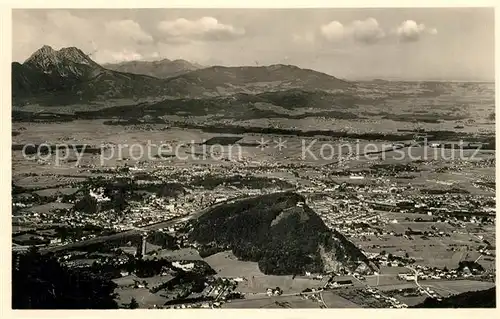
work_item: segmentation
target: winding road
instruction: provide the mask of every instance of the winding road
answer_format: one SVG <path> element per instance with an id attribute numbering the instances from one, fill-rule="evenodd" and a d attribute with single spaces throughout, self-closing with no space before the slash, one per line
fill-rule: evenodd
<path id="1" fill-rule="evenodd" d="M 414 272 L 414 281 L 418 288 L 423 290 L 430 298 L 434 298 L 431 294 L 418 283 L 418 274 L 417 270 L 408 266 L 404 267 Z"/>

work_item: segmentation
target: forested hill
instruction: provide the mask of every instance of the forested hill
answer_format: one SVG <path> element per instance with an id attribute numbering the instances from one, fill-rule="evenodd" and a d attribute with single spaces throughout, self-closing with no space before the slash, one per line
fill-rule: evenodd
<path id="1" fill-rule="evenodd" d="M 329 230 L 318 215 L 305 204 L 305 200 L 301 195 L 291 192 L 286 192 L 266 195 L 216 207 L 203 215 L 191 225 L 192 229 L 189 235 L 190 240 L 201 245 L 201 255 L 207 255 L 226 250 L 231 250 L 239 259 L 258 262 L 260 268 L 264 273 L 280 275 L 289 274 L 303 274 L 307 271 L 320 273 L 330 271 L 337 271 L 341 268 L 355 269 L 361 265 L 368 266 L 368 260 L 360 250 L 340 233 Z"/>

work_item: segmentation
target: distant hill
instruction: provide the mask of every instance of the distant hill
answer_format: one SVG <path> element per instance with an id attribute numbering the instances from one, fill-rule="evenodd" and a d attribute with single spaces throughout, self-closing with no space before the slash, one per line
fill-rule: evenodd
<path id="1" fill-rule="evenodd" d="M 378 79 L 374 79 L 370 81 L 370 82 L 382 84 L 388 83 L 391 81 L 383 79 L 376 78 Z"/>
<path id="2" fill-rule="evenodd" d="M 261 93 L 267 91 L 272 91 L 285 90 L 295 88 L 299 88 L 307 90 L 333 90 L 346 89 L 352 86 L 350 83 L 327 74 L 308 69 L 304 69 L 291 65 L 286 65 L 279 64 L 275 65 L 254 67 L 247 66 L 239 67 L 233 67 L 215 66 L 197 70 L 183 74 L 168 80 L 169 86 L 177 88 L 180 95 L 185 96 L 204 96 L 225 95 L 237 93 Z"/>
<path id="3" fill-rule="evenodd" d="M 291 89 L 284 91 L 267 92 L 256 94 L 250 94 L 240 93 L 228 96 L 207 97 L 202 99 L 196 98 L 168 99 L 155 103 L 149 104 L 111 107 L 101 110 L 86 112 L 79 112 L 78 116 L 86 118 L 109 118 L 116 117 L 137 120 L 145 116 L 159 117 L 168 115 L 191 116 L 197 116 L 210 115 L 214 117 L 243 120 L 262 118 L 282 118 L 299 119 L 311 116 L 323 116 L 328 118 L 347 119 L 356 119 L 360 117 L 353 113 L 357 104 L 368 103 L 372 101 L 344 92 L 330 93 L 322 91 L 306 91 L 299 89 Z"/>
<path id="4" fill-rule="evenodd" d="M 202 68 L 203 66 L 180 59 L 175 60 L 163 59 L 159 61 L 130 61 L 112 64 L 104 64 L 103 67 L 116 71 L 129 73 L 146 75 L 161 78 L 167 78 L 179 75 Z"/>
<path id="5" fill-rule="evenodd" d="M 239 259 L 258 262 L 260 268 L 264 273 L 277 275 L 292 274 L 303 274 L 307 271 L 315 273 L 322 273 L 332 271 L 338 271 L 344 267 L 351 270 L 372 267 L 362 252 L 353 244 L 338 232 L 329 230 L 318 215 L 304 203 L 305 199 L 301 195 L 291 192 L 266 195 L 216 207 L 207 212 L 192 223 L 188 239 L 201 245 L 200 254 L 206 256 L 220 251 L 231 250 Z"/>
<path id="6" fill-rule="evenodd" d="M 451 296 L 438 301 L 436 299 L 428 298 L 423 302 L 413 307 L 414 308 L 496 308 L 496 287 L 485 290 L 465 292 L 460 294 Z"/>

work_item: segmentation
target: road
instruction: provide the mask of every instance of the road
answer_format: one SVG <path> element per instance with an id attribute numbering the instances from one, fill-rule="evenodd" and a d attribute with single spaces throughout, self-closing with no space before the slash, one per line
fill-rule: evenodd
<path id="1" fill-rule="evenodd" d="M 417 270 L 408 266 L 404 267 L 414 272 L 415 283 L 419 289 L 422 289 L 430 298 L 434 298 L 431 294 L 418 283 L 418 274 Z"/>
<path id="2" fill-rule="evenodd" d="M 325 308 L 329 308 L 328 307 L 324 301 L 323 297 L 323 293 L 322 290 L 319 294 L 320 300 L 322 304 L 323 304 Z"/>
<path id="3" fill-rule="evenodd" d="M 476 264 L 483 255 L 482 254 L 474 261 Z"/>

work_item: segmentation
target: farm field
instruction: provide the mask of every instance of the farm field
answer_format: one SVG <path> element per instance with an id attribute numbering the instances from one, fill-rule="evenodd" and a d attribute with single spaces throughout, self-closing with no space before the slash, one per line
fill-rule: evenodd
<path id="1" fill-rule="evenodd" d="M 457 280 L 455 281 L 442 281 L 430 282 L 422 281 L 421 284 L 424 287 L 429 287 L 436 290 L 440 294 L 446 297 L 450 295 L 458 294 L 469 291 L 485 290 L 495 286 L 495 284 L 491 282 L 476 281 L 466 280 Z"/>
<path id="2" fill-rule="evenodd" d="M 315 280 L 303 277 L 284 276 L 266 275 L 260 271 L 256 262 L 241 261 L 237 260 L 231 252 L 221 252 L 203 259 L 217 272 L 217 276 L 234 278 L 239 277 L 246 280 L 238 284 L 238 291 L 249 294 L 256 293 L 265 293 L 267 288 L 271 288 L 280 287 L 284 294 L 291 293 L 299 293 L 307 288 L 320 288 L 325 284 L 325 280 Z"/>
<path id="3" fill-rule="evenodd" d="M 360 306 L 338 295 L 334 292 L 328 291 L 322 293 L 323 300 L 328 307 L 331 308 L 360 308 Z"/>
<path id="4" fill-rule="evenodd" d="M 153 294 L 146 288 L 119 288 L 115 291 L 118 296 L 117 301 L 118 305 L 122 307 L 126 307 L 130 302 L 133 297 L 138 303 L 141 308 L 151 308 L 155 306 L 162 306 L 167 300 L 166 298 L 162 297 L 158 294 Z"/>
<path id="5" fill-rule="evenodd" d="M 249 309 L 252 308 L 301 308 L 318 309 L 320 308 L 319 303 L 311 300 L 307 300 L 299 296 L 286 296 L 268 297 L 267 296 L 260 298 L 252 298 L 240 300 L 233 300 L 229 303 L 224 303 L 223 308 Z"/>

